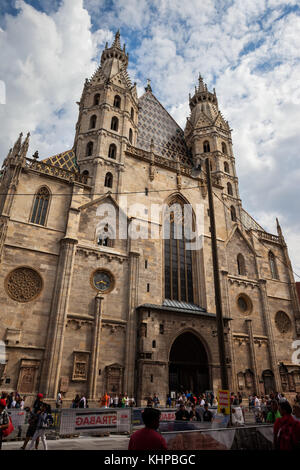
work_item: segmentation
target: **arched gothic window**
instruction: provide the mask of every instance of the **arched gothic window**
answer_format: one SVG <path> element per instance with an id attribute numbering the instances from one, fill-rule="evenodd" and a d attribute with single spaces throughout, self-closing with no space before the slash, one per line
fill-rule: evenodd
<path id="1" fill-rule="evenodd" d="M 227 185 L 227 191 L 228 195 L 231 195 L 232 197 L 233 193 L 232 186 L 230 182 L 228 182 Z"/>
<path id="2" fill-rule="evenodd" d="M 104 183 L 105 187 L 107 187 L 112 188 L 113 182 L 113 175 L 109 172 L 108 172 L 105 177 L 105 185 Z"/>
<path id="3" fill-rule="evenodd" d="M 100 101 L 100 94 L 98 93 L 94 95 L 94 106 L 99 105 Z"/>
<path id="4" fill-rule="evenodd" d="M 114 98 L 114 106 L 118 108 L 120 108 L 121 104 L 121 99 L 119 95 L 116 95 Z"/>
<path id="5" fill-rule="evenodd" d="M 229 164 L 226 162 L 224 162 L 224 170 L 226 173 L 230 173 L 229 168 Z"/>
<path id="6" fill-rule="evenodd" d="M 269 262 L 271 274 L 271 277 L 274 279 L 279 279 L 278 273 L 275 256 L 272 251 L 270 251 L 268 256 L 269 258 Z"/>
<path id="7" fill-rule="evenodd" d="M 131 127 L 129 130 L 129 141 L 132 145 L 133 136 L 133 133 Z"/>
<path id="8" fill-rule="evenodd" d="M 109 148 L 108 158 L 109 156 L 109 158 L 116 159 L 116 153 L 117 149 L 115 144 L 111 144 Z"/>
<path id="9" fill-rule="evenodd" d="M 92 156 L 93 152 L 93 142 L 88 142 L 86 149 L 86 155 L 88 156 Z"/>
<path id="10" fill-rule="evenodd" d="M 203 144 L 203 151 L 207 153 L 208 152 L 210 152 L 210 145 L 208 141 L 205 141 Z"/>
<path id="11" fill-rule="evenodd" d="M 227 154 L 227 147 L 225 143 L 223 141 L 222 144 L 222 152 L 223 154 Z"/>
<path id="12" fill-rule="evenodd" d="M 115 131 L 118 131 L 118 122 L 119 124 L 118 118 L 114 116 L 111 121 L 111 129 Z"/>
<path id="13" fill-rule="evenodd" d="M 134 120 L 134 110 L 131 106 L 131 119 Z"/>
<path id="14" fill-rule="evenodd" d="M 241 275 L 246 275 L 245 262 L 245 260 L 242 254 L 238 254 L 237 259 L 238 274 Z"/>
<path id="15" fill-rule="evenodd" d="M 90 123 L 89 127 L 90 129 L 94 129 L 96 127 L 97 117 L 96 115 L 92 115 L 90 119 Z"/>
<path id="16" fill-rule="evenodd" d="M 44 226 L 46 221 L 46 218 L 48 210 L 50 198 L 50 192 L 47 187 L 41 187 L 38 191 L 35 196 L 34 202 L 33 209 L 30 222 L 33 223 Z"/>
<path id="17" fill-rule="evenodd" d="M 192 251 L 187 248 L 190 241 L 189 233 L 192 229 L 192 217 L 184 223 L 184 203 L 180 200 L 175 200 L 169 206 L 169 210 L 166 215 L 164 223 L 164 253 L 165 293 L 165 298 L 193 303 L 194 302 L 193 285 L 192 256 Z"/>
<path id="18" fill-rule="evenodd" d="M 236 211 L 234 206 L 231 206 L 230 210 L 231 214 L 231 220 L 234 222 L 236 222 L 237 218 L 236 220 Z"/>

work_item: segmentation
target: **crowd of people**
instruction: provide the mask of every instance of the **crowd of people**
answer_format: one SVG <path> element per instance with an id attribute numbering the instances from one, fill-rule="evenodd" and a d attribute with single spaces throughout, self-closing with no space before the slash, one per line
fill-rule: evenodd
<path id="1" fill-rule="evenodd" d="M 279 407 L 283 403 L 288 403 L 292 410 L 293 417 L 297 420 L 300 420 L 300 394 L 297 393 L 292 403 L 289 403 L 284 393 L 273 392 L 268 395 L 261 395 L 253 394 L 249 396 L 249 410 L 252 410 L 254 412 L 256 423 L 265 423 L 274 424 L 277 418 L 282 418 Z"/>
<path id="2" fill-rule="evenodd" d="M 129 398 L 127 393 L 123 394 L 118 394 L 110 395 L 107 393 L 105 393 L 98 402 L 101 408 L 121 408 L 137 406 L 134 398 Z M 71 404 L 71 408 L 88 408 L 89 406 L 88 401 L 84 394 L 80 395 L 77 394 Z"/>
<path id="3" fill-rule="evenodd" d="M 29 414 L 28 422 L 29 426 L 28 426 L 25 439 L 21 449 L 25 450 L 30 440 L 31 440 L 28 450 L 32 450 L 34 446 L 37 450 L 41 440 L 42 442 L 44 450 L 47 450 L 46 431 L 49 428 L 53 425 L 53 418 L 51 414 L 51 407 L 43 401 L 43 395 L 39 392 L 32 407 L 24 407 L 25 398 L 22 399 L 17 392 L 9 394 L 2 392 L 0 402 L 0 450 L 2 446 L 2 431 L 8 427 L 9 421 L 9 416 L 7 410 L 8 409 L 18 408 L 23 409 Z"/>
<path id="4" fill-rule="evenodd" d="M 209 392 L 198 395 L 189 390 L 184 393 L 180 393 L 176 398 L 172 398 L 168 394 L 166 402 L 166 407 L 178 407 L 183 404 L 187 408 L 191 408 L 192 405 L 205 407 L 203 406 L 206 404 L 210 406 L 214 407 L 218 406 L 218 402 L 213 392 Z"/>

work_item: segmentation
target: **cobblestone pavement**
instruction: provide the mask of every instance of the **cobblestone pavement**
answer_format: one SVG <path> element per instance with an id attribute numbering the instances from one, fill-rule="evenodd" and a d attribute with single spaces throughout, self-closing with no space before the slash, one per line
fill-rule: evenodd
<path id="1" fill-rule="evenodd" d="M 119 435 L 112 435 L 108 437 L 103 437 L 81 436 L 78 438 L 74 438 L 51 440 L 47 440 L 48 450 L 127 450 L 129 441 L 129 436 Z M 22 445 L 24 441 L 13 441 L 9 442 L 3 442 L 2 450 L 18 450 Z M 42 442 L 39 445 L 39 450 L 43 450 Z M 30 442 L 27 446 L 29 447 Z"/>

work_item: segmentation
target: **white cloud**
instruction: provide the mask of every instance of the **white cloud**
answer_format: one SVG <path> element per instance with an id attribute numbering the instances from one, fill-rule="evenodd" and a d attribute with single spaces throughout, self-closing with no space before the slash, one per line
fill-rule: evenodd
<path id="1" fill-rule="evenodd" d="M 211 0 L 203 2 L 190 0 L 183 5 L 181 0 L 121 0 L 109 2 L 99 0 L 63 0 L 60 5 L 43 0 L 48 14 L 41 13 L 22 1 L 17 1 L 20 8 L 18 17 L 7 16 L 0 32 L 0 80 L 4 80 L 7 86 L 7 106 L 0 105 L 0 119 L 1 125 L 0 150 L 3 157 L 21 130 L 32 132 L 32 152 L 37 148 L 44 157 L 72 147 L 77 116 L 76 102 L 80 97 L 85 77 L 91 76 L 99 62 L 100 50 L 107 41 L 111 42 L 116 29 L 121 28 L 122 41 L 126 41 L 131 59 L 129 69 L 131 77 L 137 83 L 139 94 L 143 93 L 146 79 L 150 78 L 153 91 L 183 128 L 189 111 L 188 94 L 192 92 L 200 71 L 210 88 L 216 87 L 220 108 L 234 130 L 233 140 L 241 194 L 245 207 L 268 230 L 274 232 L 276 215 L 281 220 L 294 264 L 300 273 L 299 235 L 300 229 L 298 202 L 300 198 L 299 182 L 300 156 L 299 116 L 300 112 L 300 54 L 299 50 L 300 24 L 299 10 L 289 12 L 286 8 L 299 6 L 298 0 Z"/>

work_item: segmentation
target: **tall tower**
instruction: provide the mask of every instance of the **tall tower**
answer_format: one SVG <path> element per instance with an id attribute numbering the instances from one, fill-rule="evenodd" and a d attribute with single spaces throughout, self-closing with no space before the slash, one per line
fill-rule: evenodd
<path id="1" fill-rule="evenodd" d="M 95 73 L 90 80 L 86 79 L 79 106 L 79 115 L 76 130 L 74 145 L 77 160 L 81 173 L 85 173 L 93 187 L 94 198 L 108 191 L 118 192 L 121 179 L 121 172 L 124 166 L 124 151 L 128 143 L 135 146 L 137 135 L 138 105 L 136 86 L 131 83 L 127 70 L 129 56 L 125 49 L 125 45 L 121 49 L 120 36 L 119 30 L 110 48 L 106 45 L 101 57 L 101 63 Z"/>
<path id="2" fill-rule="evenodd" d="M 187 120 L 184 133 L 187 145 L 193 157 L 193 162 L 195 167 L 204 169 L 204 160 L 208 157 L 211 163 L 211 169 L 216 175 L 220 183 L 223 187 L 223 198 L 228 200 L 228 205 L 232 208 L 232 222 L 235 218 L 240 217 L 241 202 L 239 197 L 238 180 L 236 175 L 235 164 L 232 147 L 231 129 L 219 110 L 217 96 L 214 88 L 213 93 L 208 91 L 207 85 L 203 82 L 203 78 L 199 75 L 198 83 L 193 96 L 189 95 L 189 102 L 191 113 Z"/>

